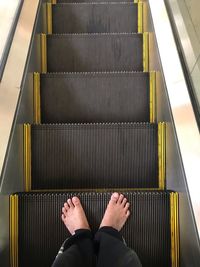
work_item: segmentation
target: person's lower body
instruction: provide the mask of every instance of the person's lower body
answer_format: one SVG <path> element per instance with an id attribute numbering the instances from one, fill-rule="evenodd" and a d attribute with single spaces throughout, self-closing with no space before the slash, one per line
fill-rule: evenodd
<path id="1" fill-rule="evenodd" d="M 73 235 L 69 238 L 63 243 L 53 264 L 52 267 L 84 267 L 82 266 L 92 267 L 96 265 L 96 259 L 93 242 L 93 237 L 91 231 L 87 229 L 78 229 L 80 230 L 76 230 L 74 235 Z"/>
<path id="2" fill-rule="evenodd" d="M 127 247 L 119 231 L 120 231 L 127 219 L 130 213 L 129 209 L 129 204 L 122 194 L 115 193 L 112 195 L 99 229 L 93 238 L 87 219 L 79 199 L 75 197 L 66 201 L 68 202 L 64 204 L 62 218 L 63 221 L 72 236 L 65 241 L 62 246 L 52 266 L 53 267 L 95 267 L 93 266 L 102 267 L 108 267 L 112 266 L 119 267 L 141 267 L 141 264 L 136 253 L 134 251 Z"/>
<path id="3" fill-rule="evenodd" d="M 134 251 L 127 247 L 122 237 L 119 232 L 115 229 L 111 227 L 101 227 L 97 232 L 93 240 L 92 234 L 90 230 L 81 229 L 76 231 L 74 236 L 66 240 L 62 246 L 54 263 L 52 267 L 91 267 L 97 266 L 98 267 L 108 267 L 112 266 L 119 267 L 141 267 L 141 264 L 137 255 Z"/>
<path id="4" fill-rule="evenodd" d="M 115 229 L 111 227 L 103 227 L 98 230 L 98 231 L 95 236 L 95 241 L 98 245 L 97 262 L 97 267 L 112 267 L 110 266 L 117 267 L 142 267 L 142 266 L 138 257 L 136 253 L 126 245 L 125 241 L 119 232 Z"/>

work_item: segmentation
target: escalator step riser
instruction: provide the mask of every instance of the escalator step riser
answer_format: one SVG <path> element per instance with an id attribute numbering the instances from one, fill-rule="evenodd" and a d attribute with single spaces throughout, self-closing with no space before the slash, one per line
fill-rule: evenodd
<path id="1" fill-rule="evenodd" d="M 150 111 L 149 104 L 150 100 L 149 73 L 105 73 L 91 74 L 47 74 L 41 75 L 40 83 L 41 101 L 41 123 L 74 123 L 97 122 L 149 122 L 150 118 Z"/>
<path id="2" fill-rule="evenodd" d="M 102 71 L 143 71 L 143 34 L 77 34 L 72 35 L 68 34 L 58 35 L 47 35 L 47 72 L 89 72 L 93 71 L 95 72 Z"/>
<path id="3" fill-rule="evenodd" d="M 74 195 L 73 193 L 25 194 L 21 193 L 18 198 L 19 200 L 18 208 L 19 206 L 19 267 L 27 266 L 50 267 L 62 243 L 70 235 L 61 221 L 61 208 L 66 200 Z M 131 214 L 122 232 L 128 246 L 135 250 L 141 261 L 143 267 L 171 267 L 171 240 L 170 217 L 170 192 L 126 192 L 125 195 L 131 204 L 130 208 Z M 110 197 L 110 193 L 77 193 L 80 198 L 93 231 L 96 232 L 99 226 L 107 204 Z"/>
<path id="4" fill-rule="evenodd" d="M 158 128 L 157 124 L 150 124 L 124 123 L 122 124 L 107 124 L 43 125 L 35 125 L 31 126 L 31 161 L 32 175 L 32 189 L 39 189 L 84 188 L 88 189 L 97 188 L 159 188 L 158 169 Z"/>
<path id="5" fill-rule="evenodd" d="M 52 5 L 52 29 L 53 33 L 103 33 L 126 32 L 138 32 L 138 5 L 133 3 L 125 3 L 121 4 L 117 3 L 113 4 L 104 4 L 98 3 L 86 4 L 72 4 Z"/>

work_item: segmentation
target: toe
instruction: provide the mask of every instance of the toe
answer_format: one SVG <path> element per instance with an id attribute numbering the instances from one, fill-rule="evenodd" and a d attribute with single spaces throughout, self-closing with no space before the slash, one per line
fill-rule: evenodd
<path id="1" fill-rule="evenodd" d="M 130 215 L 130 213 L 129 209 L 126 213 L 126 214 L 127 219 Z"/>
<path id="2" fill-rule="evenodd" d="M 122 206 L 125 207 L 127 200 L 125 197 L 122 202 Z"/>
<path id="3" fill-rule="evenodd" d="M 124 208 L 125 210 L 125 212 L 127 212 L 130 206 L 130 203 L 126 203 Z"/>
<path id="4" fill-rule="evenodd" d="M 66 215 L 67 217 L 67 212 L 64 206 L 62 209 L 62 211 L 65 217 Z"/>
<path id="5" fill-rule="evenodd" d="M 69 208 L 69 207 L 68 203 L 64 203 L 64 207 L 67 211 Z"/>
<path id="6" fill-rule="evenodd" d="M 61 216 L 62 221 L 65 222 L 65 217 L 63 213 Z"/>
<path id="7" fill-rule="evenodd" d="M 121 204 L 124 198 L 124 197 L 121 193 L 117 202 L 120 204 Z"/>
<path id="8" fill-rule="evenodd" d="M 67 202 L 70 208 L 73 208 L 74 206 L 71 199 L 68 199 Z"/>
<path id="9" fill-rule="evenodd" d="M 74 206 L 79 206 L 81 204 L 79 198 L 77 197 L 73 197 L 72 200 L 72 204 L 73 202 Z"/>
<path id="10" fill-rule="evenodd" d="M 114 192 L 111 196 L 111 201 L 115 203 L 116 203 L 119 197 L 119 194 L 116 192 Z"/>

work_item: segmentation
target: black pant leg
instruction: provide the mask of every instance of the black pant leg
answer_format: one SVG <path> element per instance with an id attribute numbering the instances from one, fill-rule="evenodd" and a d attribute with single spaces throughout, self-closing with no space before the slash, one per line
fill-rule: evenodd
<path id="1" fill-rule="evenodd" d="M 118 267 L 142 267 L 142 266 L 138 257 L 136 253 L 131 249 L 127 247 L 118 231 L 110 227 L 105 227 L 105 229 L 101 229 L 96 233 L 95 237 L 95 241 L 98 245 L 98 252 L 97 267 L 109 267 L 113 266 Z"/>
<path id="2" fill-rule="evenodd" d="M 62 246 L 52 266 L 53 267 L 86 267 L 84 266 L 90 267 L 94 267 L 96 262 L 96 258 L 94 252 L 94 247 L 92 234 L 90 230 L 87 230 L 81 229 L 76 231 L 75 230 L 75 235 L 72 236 L 65 241 Z"/>

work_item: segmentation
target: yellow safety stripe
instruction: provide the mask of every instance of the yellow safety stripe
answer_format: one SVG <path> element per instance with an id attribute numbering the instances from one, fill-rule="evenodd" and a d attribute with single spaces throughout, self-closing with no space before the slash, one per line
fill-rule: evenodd
<path id="1" fill-rule="evenodd" d="M 33 119 L 34 117 L 34 123 L 37 124 L 41 123 L 41 110 L 40 93 L 40 74 L 35 72 L 33 75 L 33 94 L 34 98 L 33 96 L 34 106 L 33 104 L 34 108 L 34 114 Z"/>
<path id="2" fill-rule="evenodd" d="M 46 73 L 47 71 L 47 41 L 46 34 L 41 34 L 40 37 L 41 35 L 40 41 L 41 39 L 41 71 L 42 73 Z"/>
<path id="3" fill-rule="evenodd" d="M 31 189 L 31 125 L 29 124 L 24 124 L 24 184 L 25 192 L 29 192 Z"/>
<path id="4" fill-rule="evenodd" d="M 10 261 L 11 267 L 18 267 L 18 197 L 17 195 L 14 195 L 10 196 L 10 235 Z"/>
<path id="5" fill-rule="evenodd" d="M 156 120 L 156 96 L 155 98 L 156 92 L 156 72 L 154 71 L 152 72 L 150 72 L 150 123 L 154 123 Z"/>
<path id="6" fill-rule="evenodd" d="M 51 1 L 52 4 L 56 4 L 57 2 L 57 0 L 51 0 Z"/>
<path id="7" fill-rule="evenodd" d="M 125 191 L 153 191 L 157 190 L 159 191 L 162 189 L 158 188 L 106 188 L 92 188 L 86 189 L 88 188 L 77 188 L 73 189 L 63 188 L 61 189 L 43 189 L 31 190 L 31 192 L 78 192 L 82 191 L 85 192 L 100 192 L 98 193 L 105 192 L 112 192 L 116 191 L 120 192 Z"/>
<path id="8" fill-rule="evenodd" d="M 144 72 L 148 72 L 149 70 L 149 34 L 148 32 L 144 32 L 143 35 L 143 70 Z"/>
<path id="9" fill-rule="evenodd" d="M 47 34 L 52 34 L 52 3 L 46 3 L 46 11 L 47 25 Z"/>
<path id="10" fill-rule="evenodd" d="M 165 183 L 166 165 L 166 123 L 162 122 L 164 123 L 159 122 L 161 123 L 158 123 L 158 154 L 159 172 L 159 188 L 162 190 L 166 189 L 165 188 Z"/>
<path id="11" fill-rule="evenodd" d="M 143 4 L 144 3 L 140 2 L 138 4 L 138 33 L 143 33 Z"/>
<path id="12" fill-rule="evenodd" d="M 170 217 L 171 235 L 171 255 L 172 267 L 179 267 L 179 229 L 178 204 L 178 193 L 171 193 L 170 196 Z"/>

